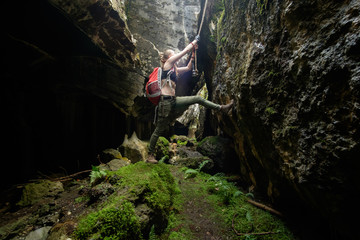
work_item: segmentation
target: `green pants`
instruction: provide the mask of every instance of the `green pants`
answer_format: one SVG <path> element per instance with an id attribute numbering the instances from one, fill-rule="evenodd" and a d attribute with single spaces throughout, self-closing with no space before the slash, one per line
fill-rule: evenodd
<path id="1" fill-rule="evenodd" d="M 176 119 L 182 115 L 185 110 L 191 105 L 197 103 L 207 108 L 220 110 L 220 105 L 214 103 L 205 99 L 200 96 L 186 96 L 182 97 L 177 97 L 172 99 L 164 100 L 160 100 L 158 107 L 156 125 L 156 127 L 150 139 L 149 151 L 150 153 L 154 152 L 155 146 L 159 137 L 165 135 L 170 130 L 170 126 Z"/>

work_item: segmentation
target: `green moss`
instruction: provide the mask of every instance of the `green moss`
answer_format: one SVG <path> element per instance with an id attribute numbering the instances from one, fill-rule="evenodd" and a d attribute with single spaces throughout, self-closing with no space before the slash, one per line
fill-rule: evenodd
<path id="1" fill-rule="evenodd" d="M 143 203 L 153 210 L 154 215 L 153 218 L 156 231 L 161 232 L 166 226 L 167 219 L 173 207 L 175 194 L 179 193 L 177 185 L 166 164 L 148 164 L 144 162 L 139 162 L 122 168 L 114 172 L 108 172 L 108 181 L 112 183 L 114 188 L 116 189 L 115 193 L 108 197 L 106 202 L 102 203 L 94 211 L 83 218 L 80 222 L 79 226 L 75 232 L 76 239 L 143 239 L 142 232 L 143 227 L 135 213 L 135 203 Z"/>
<path id="2" fill-rule="evenodd" d="M 216 23 L 216 24 L 221 20 L 221 16 L 224 14 L 225 10 L 224 2 L 221 0 L 215 0 L 214 2 L 214 6 L 212 11 L 212 22 Z M 217 36 L 212 36 L 215 37 Z"/>
<path id="3" fill-rule="evenodd" d="M 216 144 L 221 141 L 221 137 L 219 136 L 209 136 L 201 140 L 200 143 L 208 142 L 212 144 Z"/>
<path id="4" fill-rule="evenodd" d="M 268 0 L 256 0 L 257 4 L 257 6 L 259 10 L 260 15 L 262 15 L 264 10 L 268 9 L 267 8 L 268 2 Z"/>
<path id="5" fill-rule="evenodd" d="M 213 15 L 214 13 L 215 15 L 219 13 L 220 12 L 224 11 L 225 7 L 224 5 L 224 1 L 222 0 L 216 0 L 214 3 L 213 11 Z"/>
<path id="6" fill-rule="evenodd" d="M 208 89 L 206 83 L 205 83 L 201 89 L 200 94 L 200 96 L 207 100 L 208 98 Z M 197 140 L 195 139 L 194 139 L 195 141 Z"/>
<path id="7" fill-rule="evenodd" d="M 295 239 L 291 232 L 289 231 L 281 220 L 274 216 L 269 213 L 259 209 L 245 202 L 242 206 L 232 205 L 232 208 L 225 208 L 224 214 L 226 217 L 226 223 L 231 224 L 234 220 L 234 228 L 237 232 L 242 233 L 251 233 L 272 232 L 273 234 L 266 235 L 260 236 L 253 236 L 253 239 L 285 239 Z M 244 235 L 244 237 L 238 239 L 246 239 Z"/>
<path id="8" fill-rule="evenodd" d="M 226 39 L 221 33 L 222 32 L 224 16 L 225 16 L 225 9 L 224 2 L 219 0 L 216 0 L 214 4 L 214 11 L 212 15 L 212 21 L 216 27 L 211 37 L 212 41 L 216 43 L 217 47 L 217 53 L 216 60 L 218 60 L 221 58 L 222 44 L 224 44 Z"/>
<path id="9" fill-rule="evenodd" d="M 117 206 L 109 206 L 104 208 L 99 211 L 91 213 L 81 220 L 75 233 L 76 240 L 77 239 L 142 239 L 139 220 L 135 214 L 134 205 L 127 201 L 122 201 L 119 198 Z"/>
<path id="10" fill-rule="evenodd" d="M 216 35 L 217 33 L 217 44 L 218 48 L 217 51 L 219 55 L 221 52 L 221 50 L 223 42 L 220 40 L 224 38 L 224 36 L 220 38 L 222 30 L 223 22 L 225 15 L 225 11 L 224 9 L 221 13 L 221 14 L 219 18 L 216 26 L 217 31 Z"/>
<path id="11" fill-rule="evenodd" d="M 21 199 L 17 204 L 17 205 L 22 207 L 34 204 L 45 197 L 54 196 L 63 191 L 63 188 L 62 183 L 58 182 L 53 182 L 49 180 L 40 180 L 40 181 L 32 183 L 26 184 L 23 190 L 22 194 Z"/>
<path id="12" fill-rule="evenodd" d="M 161 135 L 158 139 L 157 143 L 155 147 L 155 151 L 156 159 L 169 159 L 169 142 L 165 137 L 161 137 Z"/>
<path id="13" fill-rule="evenodd" d="M 267 107 L 265 110 L 265 112 L 271 115 L 275 114 L 278 112 L 272 107 Z"/>
<path id="14" fill-rule="evenodd" d="M 183 141 L 179 139 L 178 141 L 177 139 L 177 144 L 181 146 L 185 146 L 189 143 L 188 142 L 187 140 Z"/>
<path id="15" fill-rule="evenodd" d="M 208 217 L 222 224 L 219 228 L 224 229 L 231 229 L 232 221 L 237 232 L 247 233 L 252 232 L 274 232 L 275 234 L 260 236 L 236 236 L 232 230 L 225 233 L 229 239 L 267 239 L 294 239 L 291 233 L 281 220 L 267 212 L 259 209 L 247 202 L 247 197 L 233 183 L 227 182 L 224 174 L 209 175 L 199 171 L 194 178 L 186 179 L 184 171 L 179 167 L 162 164 L 150 164 L 139 162 L 122 168 L 115 172 L 108 172 L 108 179 L 117 190 L 114 194 L 108 197 L 106 202 L 99 204 L 96 210 L 84 217 L 79 223 L 74 235 L 76 239 L 144 239 L 143 226 L 135 212 L 136 203 L 146 204 L 154 213 L 151 231 L 151 239 L 195 239 L 191 229 L 192 223 L 184 212 L 185 202 L 191 201 L 196 208 L 203 209 L 202 203 L 209 203 L 203 213 Z M 176 182 L 181 182 L 181 192 Z"/>
<path id="16" fill-rule="evenodd" d="M 138 163 L 119 169 L 115 174 L 122 177 L 120 185 L 128 188 L 131 193 L 132 191 L 135 195 L 139 195 L 143 194 L 145 200 L 153 210 L 155 210 L 165 214 L 169 212 L 169 210 L 173 203 L 173 198 L 178 190 L 174 179 L 169 170 L 167 165 L 162 163 L 154 165 L 150 165 L 143 162 L 138 162 Z"/>
<path id="17" fill-rule="evenodd" d="M 225 9 L 221 12 L 218 22 L 218 27 L 221 28 L 221 25 L 225 15 Z"/>
<path id="18" fill-rule="evenodd" d="M 203 155 L 207 156 L 211 156 L 216 152 L 222 151 L 221 150 L 217 148 L 220 147 L 222 145 L 221 142 L 221 137 L 219 136 L 209 136 L 207 137 L 206 137 L 199 142 L 197 146 L 198 149 L 202 149 L 201 152 Z M 204 146 L 208 145 L 212 146 L 211 148 L 207 148 Z M 210 149 L 206 151 L 205 150 L 205 149 Z"/>
<path id="19" fill-rule="evenodd" d="M 75 203 L 79 203 L 86 202 L 90 201 L 90 197 L 88 196 L 82 196 L 80 197 L 79 197 L 75 199 Z"/>
<path id="20" fill-rule="evenodd" d="M 25 227 L 25 226 L 34 225 L 35 223 L 34 219 L 29 214 L 25 214 L 27 215 L 21 216 L 13 221 L 9 221 L 7 224 L 0 226 L 0 235 L 1 239 L 15 239 L 10 236 L 11 233 L 14 236 L 22 232 Z"/>
<path id="21" fill-rule="evenodd" d="M 227 181 L 224 174 L 217 174 L 213 176 L 200 171 L 193 179 L 179 179 L 182 183 L 182 193 L 178 198 L 186 197 L 187 202 L 191 196 L 191 202 L 203 202 L 204 200 L 210 204 L 206 212 L 207 217 L 222 224 L 221 229 L 231 229 L 233 220 L 235 230 L 240 233 L 249 233 L 272 232 L 275 234 L 259 236 L 251 235 L 237 236 L 232 230 L 228 232 L 224 232 L 224 238 L 233 239 L 295 239 L 291 233 L 280 219 L 263 210 L 259 209 L 247 202 L 247 194 L 242 193 L 234 184 Z M 169 225 L 165 233 L 167 233 L 166 238 L 159 239 L 195 239 L 190 229 L 193 223 L 188 221 L 185 215 L 174 213 L 169 220 Z M 191 182 L 191 184 L 186 184 L 186 182 Z"/>
<path id="22" fill-rule="evenodd" d="M 268 77 L 271 79 L 278 77 L 280 74 L 281 73 L 275 72 L 273 70 L 268 73 Z"/>
<path id="23" fill-rule="evenodd" d="M 212 194 L 217 194 L 218 198 L 222 203 L 227 205 L 233 203 L 235 198 L 243 194 L 233 183 L 226 181 L 225 176 L 222 174 L 216 174 L 213 176 L 203 175 L 205 183 L 205 187 L 208 192 Z"/>
<path id="24" fill-rule="evenodd" d="M 163 145 L 168 146 L 169 146 L 169 142 L 165 137 L 161 137 L 160 135 L 159 140 Z"/>
<path id="25" fill-rule="evenodd" d="M 173 240 L 190 240 L 194 239 L 190 229 L 187 227 L 187 223 L 186 219 L 174 211 L 169 217 L 169 223 L 167 228 L 163 234 L 158 238 L 160 239 Z M 180 198 L 178 199 L 182 199 L 184 198 Z"/>
<path id="26" fill-rule="evenodd" d="M 205 182 L 205 189 L 211 194 L 209 197 L 213 203 L 218 212 L 222 214 L 227 225 L 231 226 L 234 221 L 234 229 L 240 233 L 249 233 L 272 232 L 275 234 L 259 236 L 251 236 L 251 239 L 294 239 L 292 234 L 280 219 L 266 211 L 259 209 L 247 202 L 247 194 L 243 194 L 234 184 L 226 181 L 224 175 L 219 174 L 214 176 L 210 176 L 203 173 L 199 175 Z M 241 236 L 234 239 L 248 239 L 247 236 Z M 226 205 L 218 205 L 219 201 Z"/>
<path id="27" fill-rule="evenodd" d="M 190 144 L 190 146 L 196 145 L 197 144 L 197 140 L 194 136 L 194 138 L 190 138 L 184 135 L 174 135 L 170 137 L 171 142 L 175 143 L 179 146 L 185 146 Z M 207 96 L 207 89 L 203 87 L 202 90 L 203 95 L 202 95 L 206 100 Z"/>

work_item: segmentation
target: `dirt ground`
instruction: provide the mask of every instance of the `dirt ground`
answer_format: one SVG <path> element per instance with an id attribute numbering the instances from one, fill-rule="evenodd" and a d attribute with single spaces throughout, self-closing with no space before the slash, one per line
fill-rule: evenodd
<path id="1" fill-rule="evenodd" d="M 189 179 L 185 180 L 183 172 L 177 171 L 171 171 L 176 178 L 180 179 L 179 184 L 182 194 L 185 200 L 183 210 L 179 213 L 181 218 L 185 219 L 184 223 L 185 222 L 189 224 L 188 228 L 190 229 L 195 239 L 212 240 L 218 240 L 233 239 L 234 235 L 229 227 L 225 225 L 223 218 L 218 214 L 216 212 L 213 205 L 209 203 L 207 198 L 203 195 L 199 184 L 196 183 L 194 179 Z"/>

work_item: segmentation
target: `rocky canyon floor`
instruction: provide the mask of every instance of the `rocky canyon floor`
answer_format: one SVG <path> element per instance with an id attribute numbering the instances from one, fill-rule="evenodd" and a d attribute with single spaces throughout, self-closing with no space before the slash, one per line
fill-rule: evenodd
<path id="1" fill-rule="evenodd" d="M 62 189 L 47 180 L 39 180 L 30 184 L 47 184 L 45 188 L 52 189 L 49 193 L 31 203 L 21 207 L 21 203 L 25 201 L 24 194 L 19 202 L 20 195 L 14 195 L 7 199 L 15 202 L 3 202 L 1 206 L 0 235 L 1 239 L 121 239 L 129 239 L 121 235 L 117 235 L 107 231 L 102 232 L 98 227 L 85 226 L 88 230 L 79 230 L 87 216 L 102 211 L 115 207 L 107 202 L 114 202 L 113 196 L 127 196 L 123 198 L 118 198 L 117 202 L 128 201 L 135 209 L 134 213 L 140 224 L 141 234 L 130 239 L 207 239 L 211 240 L 220 239 L 295 239 L 283 222 L 277 217 L 255 207 L 247 202 L 248 196 L 239 190 L 234 183 L 228 182 L 223 174 L 210 175 L 194 169 L 162 163 L 156 165 L 141 162 L 124 167 L 124 172 L 117 175 L 108 174 L 100 183 L 90 185 L 91 178 L 87 172 L 62 182 Z M 158 204 L 150 200 L 149 192 L 158 190 L 143 190 L 141 176 L 147 175 L 149 171 L 153 175 L 160 175 L 165 172 L 170 173 L 167 177 L 163 177 L 164 181 L 168 177 L 172 182 L 175 191 L 170 194 L 170 198 L 155 194 L 159 201 L 164 197 L 171 202 Z M 98 218 L 96 224 L 104 225 L 109 223 L 110 219 Z M 158 220 L 159 216 L 154 210 L 165 212 L 165 221 Z M 167 188 L 166 184 L 154 181 L 147 182 L 152 189 L 151 183 Z M 25 186 L 17 186 L 17 192 L 24 192 Z M 119 187 L 121 181 L 126 182 L 126 188 Z M 139 183 L 135 189 L 131 185 L 135 182 Z M 125 173 L 127 168 L 132 168 L 129 172 Z M 117 231 L 126 231 L 125 227 Z M 160 204 L 167 204 L 163 209 Z M 144 208 L 142 204 L 146 204 L 149 206 Z M 143 230 L 151 227 L 150 231 Z M 156 228 L 161 229 L 158 233 Z M 88 220 L 87 224 L 91 224 Z"/>

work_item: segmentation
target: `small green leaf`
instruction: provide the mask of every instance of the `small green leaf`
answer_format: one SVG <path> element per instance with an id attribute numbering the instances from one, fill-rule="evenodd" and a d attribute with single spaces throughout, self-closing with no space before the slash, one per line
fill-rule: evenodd
<path id="1" fill-rule="evenodd" d="M 250 197 L 254 199 L 254 195 L 252 193 L 248 193 L 244 196 L 249 197 Z"/>
<path id="2" fill-rule="evenodd" d="M 250 222 L 252 222 L 252 217 L 250 213 L 250 211 L 247 211 L 246 215 L 246 219 Z"/>
<path id="3" fill-rule="evenodd" d="M 194 169 L 187 169 L 185 172 L 185 177 L 186 179 L 195 177 L 198 173 L 198 171 Z"/>
<path id="4" fill-rule="evenodd" d="M 197 170 L 200 171 L 201 171 L 202 168 L 208 163 L 209 163 L 209 160 L 206 160 L 202 162 L 199 166 Z"/>
<path id="5" fill-rule="evenodd" d="M 243 195 L 243 192 L 242 192 L 238 190 L 239 191 L 235 191 L 233 195 L 235 197 L 239 197 L 237 196 Z"/>

